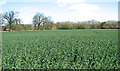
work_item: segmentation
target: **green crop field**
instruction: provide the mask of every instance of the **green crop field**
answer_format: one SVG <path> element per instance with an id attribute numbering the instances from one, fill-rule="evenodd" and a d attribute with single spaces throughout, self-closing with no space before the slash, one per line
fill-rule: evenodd
<path id="1" fill-rule="evenodd" d="M 118 61 L 118 31 L 117 29 L 113 30 L 114 29 L 108 30 L 106 29 L 102 30 L 98 29 L 96 30 L 90 29 L 92 30 L 54 30 L 34 31 L 29 31 L 9 32 L 3 32 L 2 35 L 3 38 L 2 43 L 2 61 L 3 69 L 14 69 L 12 68 L 19 69 L 95 69 L 106 69 L 106 68 L 110 69 L 119 68 Z"/>

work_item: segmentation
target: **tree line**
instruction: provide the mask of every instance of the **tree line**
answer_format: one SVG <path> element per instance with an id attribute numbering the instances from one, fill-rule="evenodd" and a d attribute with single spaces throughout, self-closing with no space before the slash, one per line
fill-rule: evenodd
<path id="1" fill-rule="evenodd" d="M 15 31 L 30 30 L 63 30 L 78 29 L 118 29 L 120 28 L 118 24 L 120 23 L 117 21 L 113 21 L 101 22 L 93 20 L 89 21 L 79 22 L 69 22 L 71 21 L 60 22 L 54 23 L 51 19 L 51 17 L 47 16 L 46 17 L 43 13 L 39 13 L 39 12 L 34 15 L 33 18 L 32 24 L 22 24 L 22 21 L 19 17 L 18 19 L 19 12 L 10 11 L 6 12 L 2 13 L 4 14 L 0 14 L 0 24 L 5 25 L 3 26 L 2 27 L 2 31 Z"/>

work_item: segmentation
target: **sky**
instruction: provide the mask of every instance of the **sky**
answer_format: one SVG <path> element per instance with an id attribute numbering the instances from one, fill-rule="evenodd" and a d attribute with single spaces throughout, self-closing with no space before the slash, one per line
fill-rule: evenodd
<path id="1" fill-rule="evenodd" d="M 118 1 L 120 0 L 0 0 L 0 12 L 3 13 L 8 11 L 11 10 L 19 12 L 19 16 L 17 17 L 21 18 L 23 23 L 26 24 L 32 24 L 33 17 L 37 12 L 44 13 L 45 16 L 50 16 L 52 21 L 56 22 L 54 23 L 59 22 L 69 21 L 74 22 L 81 21 L 96 20 L 102 22 L 110 20 L 114 20 L 117 21 L 118 19 Z"/>

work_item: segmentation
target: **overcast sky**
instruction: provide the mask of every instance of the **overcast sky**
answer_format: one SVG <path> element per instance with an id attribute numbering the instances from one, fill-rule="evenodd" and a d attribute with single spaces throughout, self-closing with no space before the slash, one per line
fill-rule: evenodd
<path id="1" fill-rule="evenodd" d="M 51 16 L 53 21 L 55 22 L 68 21 L 72 21 L 74 22 L 79 21 L 83 21 L 94 20 L 92 19 L 97 20 L 103 22 L 103 21 L 114 20 L 118 20 L 118 1 L 120 0 L 29 0 L 31 1 L 27 0 L 0 0 L 0 11 L 1 13 L 5 12 L 9 10 L 19 11 L 20 12 L 19 14 L 19 18 L 21 18 L 24 24 L 30 24 L 32 23 L 32 19 L 33 17 L 36 13 L 37 12 L 43 13 L 47 16 Z"/>

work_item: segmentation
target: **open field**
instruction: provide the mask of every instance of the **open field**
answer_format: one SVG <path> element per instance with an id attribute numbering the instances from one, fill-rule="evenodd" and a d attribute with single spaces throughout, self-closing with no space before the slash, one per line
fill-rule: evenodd
<path id="1" fill-rule="evenodd" d="M 114 29 L 108 30 L 97 29 L 95 30 L 55 30 L 49 31 L 51 30 L 45 31 L 29 31 L 9 32 L 3 32 L 2 34 L 3 38 L 2 47 L 2 59 L 3 69 L 13 68 L 22 69 L 59 69 L 91 69 L 95 68 L 98 69 L 103 68 L 101 69 L 112 68 L 118 68 L 118 31 L 117 29 L 113 30 Z"/>

